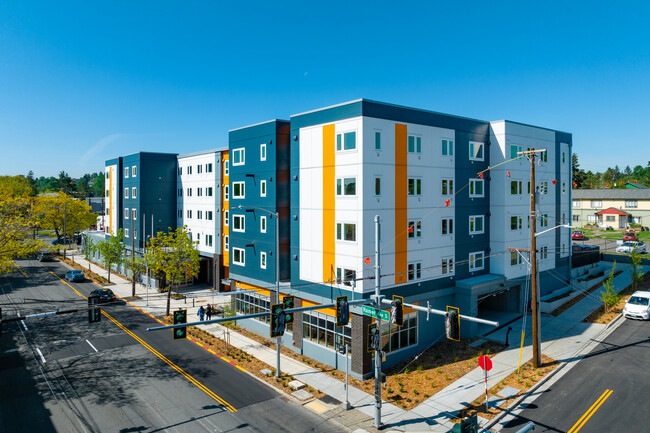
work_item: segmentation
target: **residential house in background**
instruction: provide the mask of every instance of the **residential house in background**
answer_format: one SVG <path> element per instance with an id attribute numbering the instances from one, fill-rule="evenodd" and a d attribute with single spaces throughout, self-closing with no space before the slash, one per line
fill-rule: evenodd
<path id="1" fill-rule="evenodd" d="M 602 227 L 608 226 L 616 229 L 627 228 L 631 224 L 650 225 L 650 188 L 637 188 L 593 189 L 574 189 L 572 195 L 572 225 L 576 227 L 582 227 L 586 224 L 596 224 Z"/>

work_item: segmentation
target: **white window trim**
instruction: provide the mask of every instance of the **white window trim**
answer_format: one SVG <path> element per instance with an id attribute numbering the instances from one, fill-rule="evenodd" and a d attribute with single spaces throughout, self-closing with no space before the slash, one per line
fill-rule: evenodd
<path id="1" fill-rule="evenodd" d="M 239 182 L 233 182 L 232 184 L 233 188 L 232 195 L 233 199 L 244 199 L 245 197 L 245 181 L 241 181 Z M 235 185 L 241 185 L 240 191 L 244 190 L 243 191 L 243 194 L 238 196 L 236 196 L 234 192 L 235 190 Z"/>
<path id="2" fill-rule="evenodd" d="M 469 261 L 468 263 L 469 267 L 469 271 L 471 272 L 483 270 L 485 269 L 485 260 L 486 260 L 484 251 L 475 251 L 477 252 L 473 252 L 469 253 Z M 476 257 L 480 254 L 482 261 L 482 265 L 479 269 L 479 267 L 472 267 L 472 263 L 476 261 Z"/>
<path id="3" fill-rule="evenodd" d="M 441 274 L 444 275 L 454 275 L 455 273 L 455 263 L 454 256 L 445 256 L 441 258 Z M 447 259 L 447 272 L 444 272 L 443 262 Z"/>
<path id="4" fill-rule="evenodd" d="M 124 219 L 129 219 L 130 217 L 130 212 L 129 208 L 124 208 Z"/>
<path id="5" fill-rule="evenodd" d="M 131 190 L 131 197 L 132 199 L 136 199 L 137 197 L 137 187 L 132 187 Z"/>
<path id="6" fill-rule="evenodd" d="M 414 281 L 421 280 L 422 278 L 422 261 L 415 261 L 407 264 L 407 281 Z M 411 271 L 408 268 L 412 266 L 413 268 L 413 279 L 409 279 L 409 275 Z M 418 271 L 420 275 L 418 277 Z M 419 265 L 419 269 L 418 269 L 418 265 Z"/>
<path id="7" fill-rule="evenodd" d="M 453 196 L 454 194 L 454 179 L 452 178 L 442 178 L 441 181 L 441 194 L 443 197 L 448 196 Z M 447 193 L 442 193 L 443 186 L 446 180 L 447 184 Z"/>
<path id="8" fill-rule="evenodd" d="M 233 215 L 233 222 L 232 231 L 235 232 L 239 232 L 244 233 L 245 231 L 245 215 Z M 240 223 L 241 228 L 236 228 L 235 220 L 241 220 L 241 225 Z"/>
<path id="9" fill-rule="evenodd" d="M 261 252 L 260 255 L 260 268 L 262 269 L 266 269 L 267 267 L 267 253 L 265 252 Z"/>
<path id="10" fill-rule="evenodd" d="M 470 179 L 469 197 L 476 198 L 481 198 L 485 196 L 485 186 L 484 179 Z M 482 186 L 482 192 L 480 195 L 475 193 L 476 192 L 472 193 L 472 188 L 475 192 L 476 188 L 476 186 L 472 187 L 472 184 L 478 184 L 479 182 Z"/>
<path id="11" fill-rule="evenodd" d="M 470 153 L 469 154 L 469 160 L 472 161 L 484 161 L 485 157 L 485 151 L 486 151 L 485 147 L 485 143 L 481 142 L 470 141 L 468 145 L 469 147 L 468 149 Z M 482 150 L 482 157 L 478 158 L 479 157 L 473 157 L 471 154 L 471 149 L 472 145 L 480 145 L 480 146 Z"/>
<path id="12" fill-rule="evenodd" d="M 348 131 L 343 131 L 335 134 L 335 152 L 356 152 L 358 147 L 357 140 L 357 131 L 355 130 L 346 130 Z M 345 134 L 349 134 L 347 133 L 354 133 L 355 135 L 355 145 L 353 149 L 345 149 Z M 337 149 L 338 139 L 339 135 L 340 136 L 341 144 L 341 149 Z"/>
<path id="13" fill-rule="evenodd" d="M 357 178 L 358 177 L 355 176 L 351 177 L 340 177 L 336 178 L 335 183 L 335 193 L 336 197 L 356 197 L 357 195 Z M 355 193 L 353 194 L 345 194 L 345 180 L 348 179 L 354 179 L 355 189 Z M 338 186 L 339 180 L 341 183 L 341 194 L 338 194 Z"/>
<path id="14" fill-rule="evenodd" d="M 229 160 L 224 160 L 224 176 L 229 176 Z"/>
<path id="15" fill-rule="evenodd" d="M 468 230 L 470 235 L 476 235 L 485 233 L 485 215 L 470 215 L 468 218 Z M 481 218 L 482 222 L 482 230 L 478 231 L 476 230 L 472 231 L 469 227 L 470 227 L 470 222 L 473 217 L 474 219 L 474 229 L 476 229 L 476 220 Z"/>
<path id="16" fill-rule="evenodd" d="M 229 251 L 230 250 L 229 239 L 229 235 L 225 235 L 224 238 L 224 249 L 225 251 Z"/>
<path id="17" fill-rule="evenodd" d="M 266 153 L 267 149 L 266 143 L 262 143 L 260 146 L 260 161 L 266 161 L 267 157 Z"/>
<path id="18" fill-rule="evenodd" d="M 232 251 L 232 263 L 236 265 L 243 266 L 245 266 L 245 249 L 239 248 L 234 248 L 233 246 Z M 242 259 L 244 260 L 237 261 L 235 260 L 236 254 L 238 251 L 240 254 L 240 259 L 244 258 Z"/>
<path id="19" fill-rule="evenodd" d="M 127 187 L 125 188 L 124 189 L 124 198 L 128 199 L 129 197 L 129 188 Z"/>
<path id="20" fill-rule="evenodd" d="M 335 230 L 336 241 L 339 242 L 356 243 L 358 237 L 356 223 L 350 222 L 341 221 L 337 221 L 336 223 Z M 353 225 L 354 227 L 355 240 L 346 240 L 345 237 L 345 225 Z M 341 237 L 339 240 L 338 235 L 338 227 L 339 223 L 341 226 Z"/>
<path id="21" fill-rule="evenodd" d="M 260 183 L 260 196 L 262 197 L 266 197 L 267 195 L 267 184 L 266 180 L 261 180 Z"/>
<path id="22" fill-rule="evenodd" d="M 441 236 L 445 237 L 448 236 L 452 236 L 454 233 L 454 228 L 455 230 L 454 223 L 454 218 L 452 217 L 442 217 L 440 226 L 441 232 Z M 442 233 L 442 221 L 446 221 L 445 220 L 447 221 L 447 233 Z M 451 226 L 451 231 L 450 229 Z"/>
<path id="23" fill-rule="evenodd" d="M 232 165 L 235 166 L 241 166 L 245 165 L 245 148 L 240 148 L 236 149 L 233 149 L 231 152 L 233 156 L 232 159 Z M 239 154 L 241 159 L 241 161 L 237 163 L 235 163 L 235 154 Z"/>
<path id="24" fill-rule="evenodd" d="M 441 155 L 442 157 L 451 158 L 454 156 L 454 139 L 445 138 L 441 138 Z M 444 146 L 443 142 L 446 141 L 447 143 L 447 152 L 446 156 L 443 152 Z"/>
<path id="25" fill-rule="evenodd" d="M 130 167 L 124 167 L 124 178 L 128 178 L 130 177 L 129 168 Z"/>
<path id="26" fill-rule="evenodd" d="M 229 185 L 224 185 L 224 201 L 229 201 Z"/>
<path id="27" fill-rule="evenodd" d="M 260 221 L 260 232 L 262 233 L 266 233 L 268 225 L 267 224 L 267 217 L 265 216 L 261 216 Z"/>
<path id="28" fill-rule="evenodd" d="M 229 210 L 225 210 L 224 213 L 224 226 L 228 227 L 229 225 Z"/>

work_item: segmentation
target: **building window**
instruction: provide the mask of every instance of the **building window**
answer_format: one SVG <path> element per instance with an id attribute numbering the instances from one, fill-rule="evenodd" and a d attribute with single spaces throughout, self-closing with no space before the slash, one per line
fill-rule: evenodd
<path id="1" fill-rule="evenodd" d="M 572 200 L 572 206 L 578 208 L 580 207 L 580 200 Z"/>
<path id="2" fill-rule="evenodd" d="M 233 264 L 243 266 L 245 266 L 245 250 L 240 248 L 234 248 L 232 249 L 233 257 Z"/>
<path id="3" fill-rule="evenodd" d="M 182 197 L 182 188 L 179 188 L 177 193 L 178 197 Z"/>
<path id="4" fill-rule="evenodd" d="M 213 221 L 213 211 L 206 211 L 206 219 L 211 221 L 212 219 Z"/>
<path id="5" fill-rule="evenodd" d="M 224 176 L 228 176 L 229 174 L 229 160 L 225 160 L 224 163 Z"/>
<path id="6" fill-rule="evenodd" d="M 417 312 L 411 312 L 413 313 L 404 314 L 404 327 L 399 327 L 382 321 L 380 332 L 382 339 L 383 347 L 380 349 L 384 352 L 393 352 L 409 346 L 417 344 Z"/>
<path id="7" fill-rule="evenodd" d="M 416 262 L 418 263 L 412 263 L 408 264 L 407 270 L 408 280 L 410 281 L 418 279 L 421 279 L 421 262 Z"/>
<path id="8" fill-rule="evenodd" d="M 224 185 L 224 201 L 229 201 L 229 185 Z"/>
<path id="9" fill-rule="evenodd" d="M 247 293 L 233 296 L 234 306 L 235 310 L 244 314 L 252 314 L 270 311 L 270 297 L 256 293 Z M 252 319 L 265 323 L 270 323 L 270 316 L 263 316 Z M 284 330 L 288 330 L 290 325 Z"/>
<path id="10" fill-rule="evenodd" d="M 566 157 L 565 159 L 566 155 L 565 152 L 562 152 L 562 163 L 565 163 L 566 161 Z"/>
<path id="11" fill-rule="evenodd" d="M 547 162 L 548 156 L 548 151 L 546 150 L 540 153 L 540 160 L 544 162 Z"/>
<path id="12" fill-rule="evenodd" d="M 469 196 L 472 197 L 483 197 L 484 195 L 484 180 L 482 179 L 470 179 L 469 188 Z"/>
<path id="13" fill-rule="evenodd" d="M 548 227 L 548 214 L 544 214 L 540 216 L 540 227 Z"/>
<path id="14" fill-rule="evenodd" d="M 206 246 L 211 247 L 212 247 L 213 240 L 213 236 L 211 235 L 207 235 L 206 234 L 205 239 Z"/>
<path id="15" fill-rule="evenodd" d="M 513 230 L 521 230 L 523 225 L 523 217 L 521 216 L 511 216 L 510 219 L 510 229 Z"/>
<path id="16" fill-rule="evenodd" d="M 548 247 L 546 246 L 542 246 L 540 250 L 540 259 L 547 259 L 548 257 Z"/>
<path id="17" fill-rule="evenodd" d="M 421 194 L 421 179 L 419 178 L 409 178 L 408 181 L 408 189 L 407 194 L 410 196 L 420 196 Z"/>
<path id="18" fill-rule="evenodd" d="M 419 136 L 409 135 L 407 141 L 407 147 L 408 153 L 421 153 L 421 137 Z"/>
<path id="19" fill-rule="evenodd" d="M 129 196 L 129 188 L 125 188 L 124 191 L 124 198 L 127 198 L 128 200 Z"/>
<path id="20" fill-rule="evenodd" d="M 260 145 L 260 161 L 266 161 L 267 154 L 266 149 L 267 151 L 266 144 L 267 143 L 264 143 Z"/>
<path id="21" fill-rule="evenodd" d="M 580 220 L 580 216 L 577 214 L 573 214 L 572 217 L 573 222 L 579 222 Z"/>
<path id="22" fill-rule="evenodd" d="M 354 286 L 356 279 L 356 271 L 348 269 L 337 267 L 336 270 L 336 282 L 339 284 L 343 284 L 349 286 Z"/>
<path id="23" fill-rule="evenodd" d="M 262 233 L 266 233 L 267 231 L 267 217 L 265 216 L 261 216 L 260 221 L 260 232 Z"/>
<path id="24" fill-rule="evenodd" d="M 197 233 L 196 235 L 197 243 L 196 241 L 197 245 L 200 245 L 200 233 Z"/>
<path id="25" fill-rule="evenodd" d="M 442 155 L 445 156 L 453 156 L 454 152 L 453 147 L 453 140 L 443 139 L 442 142 Z"/>
<path id="26" fill-rule="evenodd" d="M 224 249 L 225 251 L 229 251 L 229 236 L 227 235 L 225 236 L 224 237 Z"/>
<path id="27" fill-rule="evenodd" d="M 475 252 L 469 254 L 469 270 L 472 271 L 476 271 L 484 269 L 484 252 Z"/>
<path id="28" fill-rule="evenodd" d="M 442 273 L 443 275 L 452 274 L 454 273 L 454 262 L 453 257 L 443 257 L 442 260 Z"/>
<path id="29" fill-rule="evenodd" d="M 454 194 L 454 190 L 453 179 L 442 179 L 442 194 L 443 196 L 452 195 Z"/>
<path id="30" fill-rule="evenodd" d="M 131 215 L 134 220 L 137 220 L 137 209 L 133 208 L 131 211 Z"/>
<path id="31" fill-rule="evenodd" d="M 207 187 L 206 190 L 206 195 L 210 197 L 214 196 L 213 195 L 213 187 Z"/>
<path id="32" fill-rule="evenodd" d="M 225 210 L 224 213 L 224 226 L 229 226 L 229 210 Z"/>
<path id="33" fill-rule="evenodd" d="M 356 224 L 341 223 L 337 223 L 337 240 L 350 241 L 356 241 Z"/>
<path id="34" fill-rule="evenodd" d="M 134 229 L 133 231 L 133 235 L 134 239 L 137 239 L 137 229 Z"/>
<path id="35" fill-rule="evenodd" d="M 336 179 L 336 195 L 339 196 L 343 195 L 346 196 L 356 196 L 356 178 L 342 178 Z"/>
<path id="36" fill-rule="evenodd" d="M 131 175 L 132 177 L 136 177 L 137 175 L 137 166 L 132 166 L 131 169 Z"/>
<path id="37" fill-rule="evenodd" d="M 636 200 L 626 200 L 625 203 L 625 207 L 628 208 L 637 208 L 638 206 L 638 201 Z"/>
<path id="38" fill-rule="evenodd" d="M 474 215 L 469 217 L 469 234 L 473 235 L 476 234 L 480 234 L 484 233 L 484 215 Z"/>
<path id="39" fill-rule="evenodd" d="M 407 230 L 408 234 L 408 238 L 419 238 L 422 236 L 421 225 L 421 220 L 417 220 L 415 221 L 409 221 L 408 224 L 408 228 Z"/>
<path id="40" fill-rule="evenodd" d="M 593 208 L 601 208 L 602 206 L 602 201 L 600 200 L 591 200 L 590 205 Z"/>
<path id="41" fill-rule="evenodd" d="M 124 230 L 124 236 L 127 238 L 129 238 L 129 230 L 130 229 L 126 228 Z"/>
<path id="42" fill-rule="evenodd" d="M 565 194 L 566 192 L 566 183 L 564 182 L 562 182 L 562 193 Z"/>
<path id="43" fill-rule="evenodd" d="M 351 328 L 350 324 L 343 327 L 337 327 L 335 317 L 316 311 L 309 311 L 302 314 L 303 332 L 303 339 L 330 349 L 335 350 L 345 345 L 351 346 Z"/>
<path id="44" fill-rule="evenodd" d="M 182 167 L 179 166 L 178 171 L 178 175 L 181 176 L 182 174 Z"/>
<path id="45" fill-rule="evenodd" d="M 562 224 L 566 224 L 566 213 L 563 212 L 562 215 Z"/>
<path id="46" fill-rule="evenodd" d="M 453 234 L 454 230 L 453 218 L 443 218 L 442 221 L 442 227 L 441 234 L 444 235 L 449 235 Z"/>
<path id="47" fill-rule="evenodd" d="M 546 181 L 540 183 L 540 190 L 541 194 L 548 194 L 548 182 Z"/>
<path id="48" fill-rule="evenodd" d="M 484 143 L 478 142 L 474 142 L 470 141 L 469 144 L 469 159 L 472 160 L 483 161 L 484 159 Z"/>
<path id="49" fill-rule="evenodd" d="M 201 187 L 197 188 L 197 196 L 202 196 L 203 189 L 204 188 Z"/>
<path id="50" fill-rule="evenodd" d="M 245 197 L 245 182 L 241 181 L 242 182 L 233 182 L 233 198 L 240 199 L 246 198 Z"/>
<path id="51" fill-rule="evenodd" d="M 613 215 L 607 215 L 606 218 L 606 222 L 615 222 L 616 220 L 615 216 Z"/>
<path id="52" fill-rule="evenodd" d="M 516 154 L 519 152 L 522 152 L 522 147 L 520 146 L 514 145 L 510 145 L 510 158 L 512 159 L 517 158 L 521 155 Z"/>
<path id="53" fill-rule="evenodd" d="M 192 195 L 192 188 L 187 188 L 186 195 L 187 197 L 191 197 Z"/>
<path id="54" fill-rule="evenodd" d="M 513 250 L 510 254 L 510 266 L 514 266 L 522 264 L 522 258 L 521 254 L 517 251 Z"/>
<path id="55" fill-rule="evenodd" d="M 233 149 L 232 154 L 233 166 L 237 166 L 244 165 L 245 163 L 245 148 L 241 148 L 237 149 Z"/>
<path id="56" fill-rule="evenodd" d="M 212 173 L 213 169 L 213 164 L 211 163 L 207 163 L 206 166 L 206 172 L 208 173 Z"/>
<path id="57" fill-rule="evenodd" d="M 136 187 L 132 187 L 131 190 L 131 198 L 133 199 L 137 198 L 137 189 Z"/>
<path id="58" fill-rule="evenodd" d="M 243 215 L 233 215 L 233 231 L 238 232 L 245 232 L 245 216 Z"/>
<path id="59" fill-rule="evenodd" d="M 345 132 L 347 133 L 337 134 L 336 137 L 336 151 L 347 150 L 356 150 L 356 132 Z"/>
<path id="60" fill-rule="evenodd" d="M 182 218 L 182 209 L 178 209 L 177 212 L 177 218 Z"/>
<path id="61" fill-rule="evenodd" d="M 513 195 L 518 195 L 522 194 L 522 192 L 523 182 L 521 181 L 512 180 L 511 182 L 510 180 L 510 194 Z"/>
<path id="62" fill-rule="evenodd" d="M 381 132 L 379 131 L 375 131 L 375 150 L 381 150 Z"/>
<path id="63" fill-rule="evenodd" d="M 129 208 L 125 208 L 124 211 L 124 219 L 129 219 Z"/>
<path id="64" fill-rule="evenodd" d="M 587 217 L 587 221 L 590 223 L 595 223 L 596 221 L 596 216 L 594 215 L 588 215 Z"/>
<path id="65" fill-rule="evenodd" d="M 262 269 L 266 269 L 267 267 L 267 253 L 265 252 L 261 252 L 260 255 L 260 268 Z"/>
<path id="66" fill-rule="evenodd" d="M 125 178 L 129 178 L 129 169 L 130 168 L 126 167 L 124 169 L 124 176 Z"/>
<path id="67" fill-rule="evenodd" d="M 202 219 L 202 215 L 203 211 L 202 210 L 198 210 L 200 211 L 197 211 L 197 219 Z"/>
<path id="68" fill-rule="evenodd" d="M 381 178 L 379 177 L 375 177 L 375 183 L 374 181 L 375 191 L 375 196 L 380 196 L 381 194 Z"/>
<path id="69" fill-rule="evenodd" d="M 187 213 L 187 218 L 190 219 L 192 218 L 192 210 L 187 210 L 186 215 Z"/>
<path id="70" fill-rule="evenodd" d="M 266 197 L 267 193 L 267 185 L 266 180 L 262 180 L 260 183 L 260 193 L 261 197 Z"/>

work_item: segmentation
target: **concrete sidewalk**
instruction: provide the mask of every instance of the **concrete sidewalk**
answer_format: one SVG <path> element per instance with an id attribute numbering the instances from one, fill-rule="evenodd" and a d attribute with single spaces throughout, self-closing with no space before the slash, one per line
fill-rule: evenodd
<path id="1" fill-rule="evenodd" d="M 434 432 L 448 432 L 454 427 L 451 421 L 461 409 L 484 395 L 484 378 L 482 369 L 477 368 L 429 398 L 411 411 L 406 411 L 386 402 L 382 403 L 382 415 L 383 431 Z M 542 352 L 560 362 L 573 364 L 599 342 L 599 337 L 606 329 L 606 325 L 581 323 L 583 319 L 600 307 L 599 290 L 583 299 L 557 317 L 543 315 L 541 322 Z M 281 371 L 341 402 L 345 402 L 345 392 L 343 383 L 327 374 L 312 368 L 285 355 L 281 355 Z M 346 411 L 340 409 L 330 410 L 326 416 L 337 420 L 356 432 L 375 431 L 371 426 L 374 418 L 374 396 L 350 386 L 349 401 L 354 410 Z M 516 345 L 492 357 L 493 367 L 488 378 L 488 386 L 493 387 L 519 367 L 520 347 Z M 171 301 L 171 309 L 187 308 L 190 321 L 201 305 L 230 303 L 230 297 L 216 294 L 207 288 L 192 291 L 189 299 Z M 229 330 L 229 343 L 243 350 L 272 367 L 276 366 L 276 350 L 265 346 L 241 334 Z M 129 301 L 135 306 L 155 316 L 164 315 L 166 308 L 166 294 L 160 294 L 154 289 L 149 290 L 148 301 L 146 287 L 136 284 L 136 298 Z M 511 324 L 513 331 L 511 341 L 520 341 L 521 331 L 525 332 L 524 345 L 521 358 L 523 364 L 532 358 L 531 335 L 531 316 L 526 316 Z M 121 297 L 131 297 L 132 292 L 131 283 L 116 275 L 111 274 L 112 290 Z M 623 289 L 632 282 L 629 266 L 620 265 L 622 272 L 614 281 L 617 292 Z M 222 339 L 226 328 L 217 323 L 197 326 Z M 501 329 L 485 337 L 503 343 L 507 329 Z M 107 272 L 92 263 L 91 270 L 105 277 Z M 77 254 L 75 261 L 87 268 L 87 261 Z M 643 272 L 648 271 L 650 267 L 644 267 Z"/>

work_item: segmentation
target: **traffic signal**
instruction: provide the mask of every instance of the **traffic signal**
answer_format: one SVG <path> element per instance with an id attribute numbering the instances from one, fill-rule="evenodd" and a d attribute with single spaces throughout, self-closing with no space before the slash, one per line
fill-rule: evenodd
<path id="1" fill-rule="evenodd" d="M 336 326 L 341 327 L 346 326 L 349 322 L 349 311 L 348 296 L 340 296 L 336 298 Z"/>
<path id="2" fill-rule="evenodd" d="M 403 325 L 403 307 L 404 301 L 402 296 L 393 295 L 393 299 L 391 303 L 391 314 L 390 321 L 391 319 L 391 324 L 396 325 L 402 327 Z"/>
<path id="3" fill-rule="evenodd" d="M 475 415 L 463 420 L 459 424 L 455 424 L 453 428 L 452 433 L 476 433 L 479 431 L 478 427 L 478 423 L 477 416 Z"/>
<path id="4" fill-rule="evenodd" d="M 285 326 L 286 315 L 284 312 L 284 304 L 273 304 L 271 307 L 271 313 L 270 336 L 271 338 L 280 337 L 284 334 Z"/>
<path id="5" fill-rule="evenodd" d="M 368 325 L 367 348 L 367 352 L 371 352 L 379 349 L 379 333 L 377 327 L 377 323 L 372 323 Z"/>
<path id="6" fill-rule="evenodd" d="M 183 309 L 173 311 L 173 323 L 174 325 L 178 324 L 187 323 L 187 310 Z M 173 340 L 182 339 L 187 339 L 187 327 L 173 328 Z"/>
<path id="7" fill-rule="evenodd" d="M 88 296 L 88 306 L 89 308 L 88 313 L 89 323 L 101 322 L 101 309 L 98 307 L 99 303 L 99 296 Z"/>
<path id="8" fill-rule="evenodd" d="M 283 304 L 284 308 L 283 309 L 285 310 L 294 308 L 295 303 L 294 302 L 294 296 L 285 296 L 283 299 Z M 285 316 L 285 324 L 289 324 L 293 323 L 294 319 L 293 313 L 286 313 Z"/>
<path id="9" fill-rule="evenodd" d="M 458 308 L 454 307 L 447 306 L 447 312 L 445 315 L 445 323 L 446 337 L 451 340 L 460 341 L 460 316 Z"/>

